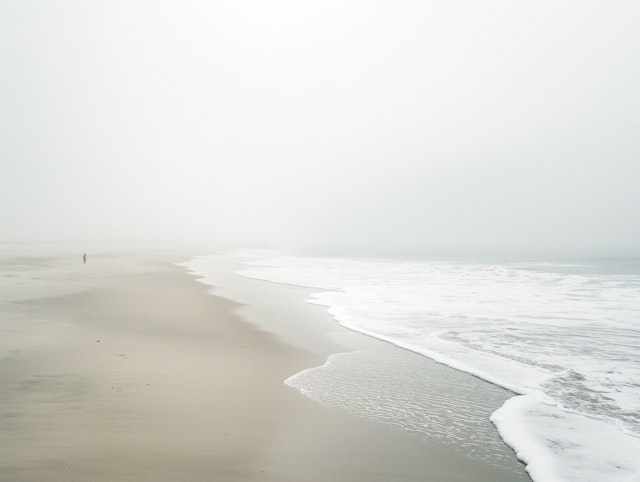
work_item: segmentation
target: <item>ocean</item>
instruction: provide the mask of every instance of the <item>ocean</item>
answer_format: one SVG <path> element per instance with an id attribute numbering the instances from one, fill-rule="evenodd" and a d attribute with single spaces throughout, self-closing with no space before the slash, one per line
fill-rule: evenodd
<path id="1" fill-rule="evenodd" d="M 432 421 L 433 376 L 427 384 L 417 366 L 393 357 L 407 351 L 473 375 L 512 392 L 488 417 L 506 444 L 512 447 L 534 481 L 567 481 L 640 480 L 640 264 L 631 258 L 600 258 L 564 261 L 541 258 L 503 262 L 302 257 L 267 250 L 228 254 L 228 258 L 243 265 L 235 274 L 245 278 L 313 288 L 307 302 L 324 307 L 341 326 L 387 343 L 387 353 L 353 347 L 353 351 L 331 355 L 323 366 L 311 367 L 290 377 L 285 382 L 313 399 L 410 430 L 472 446 L 480 457 L 492 457 L 492 445 L 481 437 L 468 436 L 486 430 L 464 425 L 466 417 L 456 413 L 456 403 L 450 403 L 451 420 Z M 201 256 L 185 264 L 194 274 L 207 278 L 207 257 Z M 452 398 L 442 392 L 443 406 Z M 368 400 L 366 404 L 354 403 L 355 398 Z M 440 391 L 455 391 L 450 384 Z M 365 390 L 367 397 L 352 396 Z M 349 366 L 362 369 L 346 370 L 347 357 Z M 370 373 L 379 379 L 373 384 Z M 477 394 L 480 400 L 490 395 Z"/>

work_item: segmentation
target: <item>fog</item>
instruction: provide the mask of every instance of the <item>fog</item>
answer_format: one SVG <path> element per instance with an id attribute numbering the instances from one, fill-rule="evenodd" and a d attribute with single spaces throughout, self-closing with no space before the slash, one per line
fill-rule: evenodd
<path id="1" fill-rule="evenodd" d="M 11 241 L 132 242 L 146 244 L 239 242 L 318 252 L 382 253 L 442 250 L 621 252 L 640 251 L 639 195 L 640 163 L 640 3 L 633 1 L 412 1 L 406 0 L 174 1 L 0 0 L 0 151 L 1 173 L 0 240 Z"/>

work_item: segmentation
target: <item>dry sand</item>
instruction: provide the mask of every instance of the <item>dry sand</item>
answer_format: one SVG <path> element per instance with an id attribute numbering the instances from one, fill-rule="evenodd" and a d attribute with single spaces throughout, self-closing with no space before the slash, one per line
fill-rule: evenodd
<path id="1" fill-rule="evenodd" d="M 0 481 L 50 480 L 61 481 L 255 480 L 440 480 L 508 480 L 489 466 L 425 442 L 409 434 L 321 406 L 284 384 L 282 380 L 304 368 L 322 363 L 316 356 L 304 353 L 243 321 L 234 312 L 239 306 L 213 295 L 180 268 L 164 260 L 100 278 L 83 290 L 71 294 L 31 298 L 0 313 L 3 324 L 24 322 L 25 330 L 47 332 L 48 340 L 17 350 L 0 361 Z"/>

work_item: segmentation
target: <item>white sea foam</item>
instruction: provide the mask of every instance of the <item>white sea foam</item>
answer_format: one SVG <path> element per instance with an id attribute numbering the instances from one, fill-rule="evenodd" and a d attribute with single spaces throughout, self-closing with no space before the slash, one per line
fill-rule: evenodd
<path id="1" fill-rule="evenodd" d="M 250 266 L 240 272 L 241 276 L 322 289 L 308 301 L 327 307 L 330 314 L 344 327 L 393 343 L 520 393 L 491 416 L 504 440 L 513 447 L 535 481 L 563 481 L 640 480 L 640 362 L 637 349 L 640 344 L 640 273 L 603 272 L 595 266 L 548 263 L 488 264 L 294 257 L 262 252 L 242 255 Z"/>

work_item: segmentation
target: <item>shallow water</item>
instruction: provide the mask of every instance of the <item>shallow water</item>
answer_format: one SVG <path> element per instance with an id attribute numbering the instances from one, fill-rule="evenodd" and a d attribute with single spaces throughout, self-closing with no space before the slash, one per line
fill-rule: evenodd
<path id="1" fill-rule="evenodd" d="M 286 382 L 308 396 L 326 405 L 412 432 L 415 436 L 463 454 L 471 459 L 482 460 L 501 474 L 501 480 L 529 480 L 522 464 L 518 462 L 513 451 L 505 444 L 489 419 L 492 412 L 503 404 L 513 393 L 477 378 L 437 363 L 423 356 L 371 337 L 363 336 L 334 323 L 323 308 L 305 302 L 313 290 L 297 286 L 270 283 L 229 274 L 241 267 L 236 259 L 218 256 L 196 258 L 183 264 L 202 281 L 213 286 L 213 293 L 246 305 L 239 307 L 240 314 L 267 331 L 277 334 L 282 339 L 317 355 L 318 365 L 292 375 Z"/>
<path id="2" fill-rule="evenodd" d="M 536 480 L 640 480 L 639 450 L 640 364 L 636 351 L 640 341 L 640 272 L 635 261 L 623 258 L 561 261 L 544 259 L 511 261 L 506 263 L 461 262 L 295 257 L 262 252 L 241 254 L 248 266 L 239 273 L 246 277 L 317 288 L 308 301 L 324 306 L 341 325 L 421 354 L 522 394 L 494 413 L 492 419 L 507 442 L 513 446 Z M 307 393 L 321 392 L 318 381 L 308 379 Z M 339 372 L 340 358 L 333 357 L 325 370 Z M 289 382 L 304 385 L 301 380 L 310 375 L 300 375 Z"/>

